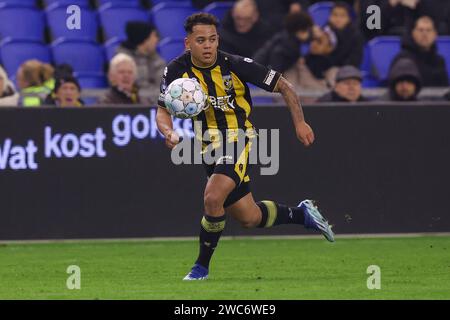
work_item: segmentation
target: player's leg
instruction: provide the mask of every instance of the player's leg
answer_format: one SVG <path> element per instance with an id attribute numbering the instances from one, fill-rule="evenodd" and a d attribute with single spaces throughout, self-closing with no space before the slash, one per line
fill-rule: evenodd
<path id="1" fill-rule="evenodd" d="M 204 195 L 204 200 L 205 214 L 202 219 L 200 234 L 200 246 L 199 255 L 194 266 L 191 271 L 184 280 L 206 279 L 209 272 L 209 263 L 225 226 L 225 215 L 224 206 L 228 206 L 237 201 L 248 192 L 241 185 L 245 179 L 247 168 L 250 145 L 249 139 L 244 136 L 241 141 L 246 142 L 241 145 L 235 141 L 228 141 L 221 144 L 223 148 L 221 153 L 215 153 L 215 160 L 213 165 L 204 164 L 209 178 Z M 236 188 L 236 186 L 241 186 L 240 188 Z"/>
<path id="2" fill-rule="evenodd" d="M 305 218 L 304 211 L 301 207 L 291 207 L 271 201 L 267 201 L 255 202 L 251 192 L 238 201 L 226 208 L 226 213 L 229 214 L 239 221 L 242 226 L 246 228 L 252 228 L 254 227 L 265 228 L 283 224 L 295 224 L 304 225 Z"/>
<path id="3" fill-rule="evenodd" d="M 319 231 L 325 236 L 328 241 L 334 241 L 334 235 L 327 221 L 323 218 L 318 209 L 311 200 L 304 200 L 296 207 L 291 207 L 272 201 L 266 201 L 255 202 L 249 190 L 249 178 L 247 172 L 249 167 L 248 162 L 252 141 L 246 140 L 245 148 L 241 152 L 235 166 L 234 173 L 239 176 L 240 182 L 235 184 L 239 187 L 234 189 L 225 203 L 226 212 L 235 217 L 243 226 L 248 228 L 255 227 L 264 228 L 284 224 L 298 224 L 303 225 L 307 228 Z"/>
<path id="4" fill-rule="evenodd" d="M 206 279 L 209 272 L 209 264 L 220 237 L 225 226 L 225 220 L 224 203 L 230 193 L 237 186 L 234 180 L 227 176 L 222 174 L 212 174 L 208 180 L 204 194 L 204 203 L 205 213 L 202 219 L 199 238 L 199 255 L 191 271 L 185 278 L 185 280 L 199 280 Z"/>
<path id="5" fill-rule="evenodd" d="M 255 202 L 251 193 L 250 193 L 225 209 L 226 213 L 231 215 L 240 222 L 243 227 L 248 228 L 258 227 L 259 228 L 267 228 L 284 224 L 296 224 L 303 225 L 307 228 L 319 231 L 325 236 L 328 241 L 334 242 L 334 235 L 328 223 L 322 216 L 316 206 L 309 200 L 304 200 L 296 207 L 291 207 L 271 201 L 267 201 Z"/>

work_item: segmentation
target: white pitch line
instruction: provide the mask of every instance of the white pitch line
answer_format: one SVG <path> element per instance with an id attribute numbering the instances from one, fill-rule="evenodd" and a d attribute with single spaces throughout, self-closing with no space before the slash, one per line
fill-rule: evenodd
<path id="1" fill-rule="evenodd" d="M 147 238 L 109 238 L 97 239 L 93 238 L 87 239 L 54 239 L 32 240 L 0 240 L 0 244 L 38 244 L 61 243 L 76 243 L 80 242 L 82 243 L 95 242 L 101 243 L 108 242 L 145 242 L 152 241 L 156 242 L 161 241 L 194 241 L 198 240 L 198 237 L 151 237 Z M 336 242 L 340 239 L 373 238 L 388 238 L 433 237 L 450 237 L 450 232 L 436 232 L 434 233 L 394 233 L 360 234 L 340 234 L 336 235 Z M 227 236 L 221 237 L 221 240 L 247 240 L 249 239 L 253 240 L 302 239 L 323 239 L 323 235 L 266 235 L 252 236 Z"/>

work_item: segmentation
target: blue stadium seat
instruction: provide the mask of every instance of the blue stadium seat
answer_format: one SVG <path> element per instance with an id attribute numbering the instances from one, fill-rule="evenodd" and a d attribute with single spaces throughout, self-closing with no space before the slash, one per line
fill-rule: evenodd
<path id="1" fill-rule="evenodd" d="M 363 71 L 363 75 L 362 86 L 364 88 L 373 88 L 382 86 L 382 83 L 375 78 L 371 75 L 364 72 Z"/>
<path id="2" fill-rule="evenodd" d="M 332 9 L 334 5 L 334 3 L 330 1 L 326 1 L 322 2 L 319 2 L 312 5 L 308 8 L 308 11 L 311 16 L 316 24 L 320 26 L 324 26 L 327 22 Z"/>
<path id="3" fill-rule="evenodd" d="M 94 42 L 74 40 L 69 40 L 61 38 L 52 43 L 51 47 L 55 64 L 59 64 L 66 63 L 71 65 L 76 73 L 91 73 L 95 74 L 104 72 L 105 62 L 104 53 L 101 46 Z"/>
<path id="4" fill-rule="evenodd" d="M 184 39 L 182 38 L 164 38 L 163 40 L 159 42 L 158 47 L 158 51 L 163 59 L 167 62 L 171 61 L 172 60 L 184 52 L 185 48 L 184 43 Z"/>
<path id="5" fill-rule="evenodd" d="M 99 0 L 98 2 L 100 7 L 101 6 L 106 4 L 110 4 L 109 3 L 114 5 L 115 4 L 128 4 L 137 7 L 141 6 L 140 5 L 140 0 Z"/>
<path id="6" fill-rule="evenodd" d="M 206 6 L 203 10 L 203 11 L 214 15 L 220 20 L 222 20 L 225 16 L 228 11 L 233 7 L 234 3 L 234 2 L 229 1 L 231 2 L 214 2 Z"/>
<path id="7" fill-rule="evenodd" d="M 184 2 L 177 3 L 173 2 L 169 2 L 165 3 L 161 3 L 157 5 L 151 10 L 152 16 L 154 23 L 158 30 L 162 38 L 168 37 L 175 38 L 185 37 L 184 22 L 187 17 L 192 14 L 196 11 L 188 1 L 188 3 Z"/>
<path id="8" fill-rule="evenodd" d="M 368 43 L 369 53 L 369 57 L 371 62 L 372 68 L 372 73 L 378 80 L 383 81 L 387 80 L 390 66 L 393 59 L 399 52 L 401 47 L 401 42 L 400 37 L 394 36 L 381 36 L 373 39 Z"/>
<path id="9" fill-rule="evenodd" d="M 90 5 L 90 1 L 88 0 L 45 0 L 46 5 L 47 9 L 49 6 L 54 4 L 57 3 L 60 5 L 67 5 L 65 6 L 72 5 L 76 5 L 85 7 L 89 7 Z"/>
<path id="10" fill-rule="evenodd" d="M 77 78 L 82 89 L 96 89 L 107 88 L 108 86 L 108 82 L 105 75 L 103 74 L 94 74 L 86 73 L 88 74 L 82 73 L 75 73 L 76 78 Z"/>
<path id="11" fill-rule="evenodd" d="M 0 44 L 0 60 L 1 60 L 5 70 L 9 76 L 15 75 L 20 65 L 24 62 L 31 59 L 36 59 L 48 63 L 52 63 L 50 49 L 46 45 L 41 42 L 29 40 L 16 40 L 9 38 L 5 38 Z"/>
<path id="12" fill-rule="evenodd" d="M 370 51 L 368 45 L 366 44 L 363 49 L 363 56 L 361 64 L 359 68 L 362 72 L 370 73 L 371 71 L 371 70 Z"/>
<path id="13" fill-rule="evenodd" d="M 18 6 L 9 5 L 5 5 L 0 6 L 0 38 L 4 38 L 8 37 L 25 40 L 24 39 L 42 41 L 44 38 L 45 21 L 43 13 L 35 8 Z"/>
<path id="14" fill-rule="evenodd" d="M 370 59 L 370 51 L 368 45 L 364 46 L 363 54 L 363 58 L 361 64 L 359 68 L 361 71 L 363 77 L 362 86 L 366 88 L 369 87 L 376 87 L 380 86 L 380 82 L 376 79 L 373 76 L 371 72 L 372 68 L 372 65 Z"/>
<path id="15" fill-rule="evenodd" d="M 99 26 L 97 18 L 97 13 L 87 7 L 81 7 L 81 29 L 67 29 L 66 22 L 68 15 L 66 11 L 67 7 L 65 5 L 61 6 L 58 2 L 55 2 L 46 9 L 47 22 L 53 39 L 57 39 L 61 37 L 68 39 L 80 39 L 96 41 L 97 39 L 97 33 Z"/>
<path id="16" fill-rule="evenodd" d="M 152 5 L 154 6 L 161 3 L 166 2 L 186 2 L 190 0 L 151 0 Z"/>
<path id="17" fill-rule="evenodd" d="M 0 0 L 0 6 L 7 5 L 11 5 L 25 7 L 37 7 L 37 5 L 36 0 Z"/>
<path id="18" fill-rule="evenodd" d="M 114 37 L 118 37 L 120 39 L 125 39 L 126 35 L 125 31 L 126 23 L 131 20 L 144 21 L 149 22 L 150 20 L 149 14 L 144 10 L 135 6 L 121 3 L 117 4 L 108 3 L 104 5 L 99 8 L 100 19 L 105 33 L 106 39 L 110 39 Z"/>
<path id="19" fill-rule="evenodd" d="M 107 61 L 110 61 L 116 53 L 116 50 L 117 48 L 123 40 L 116 37 L 114 37 L 105 42 L 104 47 Z"/>
<path id="20" fill-rule="evenodd" d="M 443 56 L 445 60 L 446 63 L 447 73 L 450 80 L 450 36 L 439 36 L 437 40 L 437 46 L 439 54 Z"/>

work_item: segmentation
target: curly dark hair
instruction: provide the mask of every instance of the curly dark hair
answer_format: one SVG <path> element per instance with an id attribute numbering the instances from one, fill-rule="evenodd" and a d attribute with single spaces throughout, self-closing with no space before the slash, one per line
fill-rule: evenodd
<path id="1" fill-rule="evenodd" d="M 214 15 L 208 13 L 200 12 L 202 13 L 197 13 L 193 14 L 186 19 L 184 24 L 184 28 L 187 33 L 189 34 L 193 32 L 193 27 L 196 25 L 213 25 L 217 28 L 219 25 L 219 23 L 217 19 Z"/>

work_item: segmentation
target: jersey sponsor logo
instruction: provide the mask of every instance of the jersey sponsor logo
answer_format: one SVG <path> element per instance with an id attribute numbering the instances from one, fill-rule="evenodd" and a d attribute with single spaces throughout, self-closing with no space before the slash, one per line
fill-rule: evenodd
<path id="1" fill-rule="evenodd" d="M 231 109 L 235 109 L 234 103 L 234 99 L 231 100 L 232 96 L 231 95 L 228 95 L 224 96 L 220 96 L 216 97 L 212 96 L 208 96 L 209 105 L 216 109 L 219 109 L 225 112 Z"/>
<path id="2" fill-rule="evenodd" d="M 269 87 L 272 82 L 276 74 L 277 73 L 273 70 L 270 70 L 266 76 L 265 81 L 264 79 L 264 84 L 268 85 Z"/>

